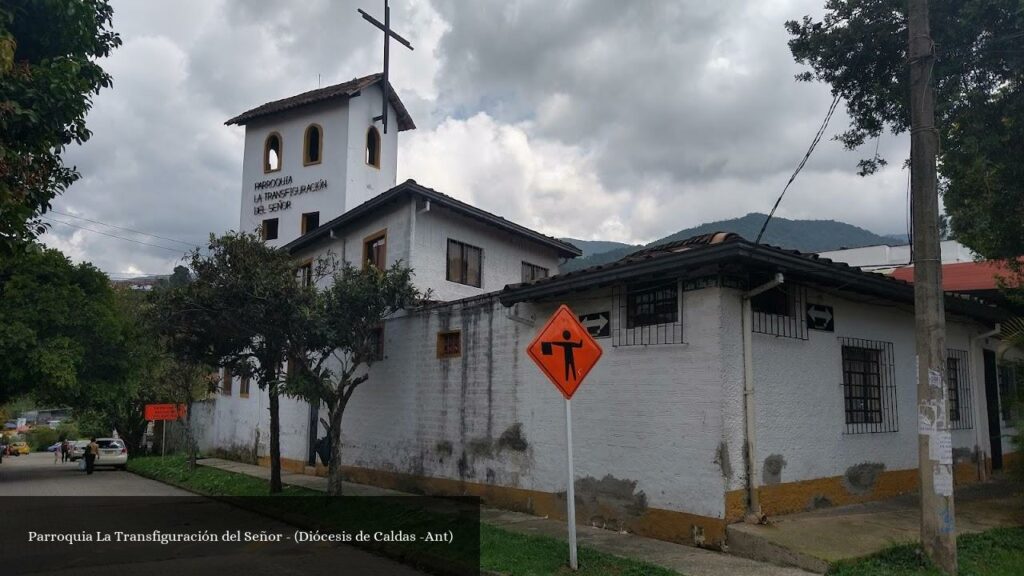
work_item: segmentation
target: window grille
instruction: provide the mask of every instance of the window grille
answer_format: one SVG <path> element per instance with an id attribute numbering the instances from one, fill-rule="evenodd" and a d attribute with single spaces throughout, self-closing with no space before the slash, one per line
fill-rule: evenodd
<path id="1" fill-rule="evenodd" d="M 1024 402 L 1024 390 L 1021 386 L 1024 374 L 1024 370 L 1018 363 L 1007 363 L 999 365 L 997 372 L 1000 414 L 1003 421 L 1008 424 L 1017 420 L 1018 416 L 1024 416 L 1018 408 L 1018 402 Z"/>
<path id="2" fill-rule="evenodd" d="M 898 432 L 898 419 L 893 346 L 890 342 L 840 337 L 842 355 L 842 383 L 844 394 L 846 434 L 891 432 Z"/>
<path id="3" fill-rule="evenodd" d="M 617 288 L 613 293 L 614 305 L 617 311 L 613 329 L 613 346 L 678 344 L 683 342 L 682 313 L 682 293 L 676 278 L 653 283 L 637 284 Z"/>
<path id="4" fill-rule="evenodd" d="M 804 340 L 808 339 L 806 319 L 806 290 L 801 286 L 789 284 L 783 284 L 774 288 L 761 293 L 751 298 L 752 316 L 752 332 L 757 333 Z"/>
<path id="5" fill-rule="evenodd" d="M 968 350 L 947 349 L 947 383 L 948 395 L 947 400 L 950 425 L 951 429 L 968 429 L 973 428 L 972 391 Z"/>
<path id="6" fill-rule="evenodd" d="M 437 333 L 437 358 L 453 358 L 461 356 L 461 331 L 448 331 Z"/>

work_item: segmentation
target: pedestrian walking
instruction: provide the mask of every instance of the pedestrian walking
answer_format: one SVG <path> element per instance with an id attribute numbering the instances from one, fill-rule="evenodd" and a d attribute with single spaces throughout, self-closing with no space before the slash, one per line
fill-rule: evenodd
<path id="1" fill-rule="evenodd" d="M 64 463 L 68 461 L 69 455 L 69 441 L 65 438 L 61 443 L 60 447 L 61 457 L 61 462 Z"/>
<path id="2" fill-rule="evenodd" d="M 85 451 L 86 473 L 90 475 L 93 473 L 96 459 L 98 458 L 99 452 L 99 447 L 94 436 L 92 437 Z"/>
<path id="3" fill-rule="evenodd" d="M 56 447 L 51 447 L 53 451 L 54 457 L 54 463 L 55 465 L 59 463 L 60 451 L 60 447 L 58 446 L 54 446 Z"/>

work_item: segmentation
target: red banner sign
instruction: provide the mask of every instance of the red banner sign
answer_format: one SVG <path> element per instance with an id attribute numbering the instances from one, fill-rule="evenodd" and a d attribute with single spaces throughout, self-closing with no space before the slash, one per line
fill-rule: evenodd
<path id="1" fill-rule="evenodd" d="M 187 411 L 187 406 L 184 404 L 171 404 L 149 404 L 145 405 L 144 415 L 146 420 L 168 420 L 173 421 L 185 418 Z"/>

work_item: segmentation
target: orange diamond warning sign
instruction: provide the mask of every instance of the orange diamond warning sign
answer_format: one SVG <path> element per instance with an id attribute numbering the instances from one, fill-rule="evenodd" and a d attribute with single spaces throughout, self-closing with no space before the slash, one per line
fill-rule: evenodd
<path id="1" fill-rule="evenodd" d="M 602 355 L 602 350 L 583 325 L 578 320 L 576 315 L 565 305 L 561 305 L 526 350 L 528 354 L 562 393 L 566 399 L 570 399 L 586 376 Z"/>

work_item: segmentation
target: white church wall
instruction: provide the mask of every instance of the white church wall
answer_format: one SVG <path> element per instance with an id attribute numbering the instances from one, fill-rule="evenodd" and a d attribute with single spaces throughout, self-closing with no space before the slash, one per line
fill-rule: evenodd
<path id="1" fill-rule="evenodd" d="M 348 100 L 347 117 L 347 148 L 345 176 L 346 194 L 344 210 L 350 210 L 375 196 L 388 190 L 396 185 L 397 172 L 398 136 L 397 115 L 393 107 L 389 105 L 389 125 L 387 134 L 383 133 L 380 121 L 374 122 L 373 118 L 381 113 L 382 90 L 375 85 L 363 89 L 361 94 Z M 371 126 L 375 126 L 381 138 L 380 163 L 379 168 L 367 164 L 365 155 L 366 133 Z"/>
<path id="2" fill-rule="evenodd" d="M 319 212 L 321 224 L 339 215 L 346 209 L 346 158 L 348 147 L 348 119 L 346 103 L 328 102 L 255 120 L 246 126 L 243 166 L 240 223 L 240 230 L 252 232 L 267 218 L 279 218 L 278 238 L 267 243 L 274 246 L 281 246 L 301 235 L 302 213 Z M 319 124 L 323 131 L 322 161 L 318 164 L 303 166 L 305 129 L 313 123 Z M 264 174 L 263 159 L 265 140 L 272 132 L 280 133 L 282 140 L 281 170 Z M 314 190 L 293 194 L 287 192 L 294 191 L 299 192 L 306 185 L 313 185 Z M 286 192 L 281 198 L 268 198 L 282 192 Z"/>
<path id="3" fill-rule="evenodd" d="M 522 262 L 526 261 L 548 269 L 550 274 L 557 273 L 559 260 L 555 251 L 498 229 L 458 215 L 435 205 L 428 211 L 419 211 L 416 216 L 415 237 L 412 262 L 417 281 L 434 288 L 434 298 L 447 301 L 470 297 L 500 290 L 507 285 L 522 282 Z M 482 249 L 482 279 L 480 288 L 447 280 L 447 245 L 450 238 Z"/>
<path id="4" fill-rule="evenodd" d="M 755 469 L 758 485 L 771 485 L 821 478 L 842 477 L 855 493 L 869 492 L 877 478 L 867 487 L 858 485 L 867 466 L 879 472 L 917 469 L 917 424 L 914 323 L 912 312 L 892 305 L 871 305 L 808 290 L 808 302 L 833 306 L 835 332 L 808 330 L 808 340 L 753 334 L 754 354 L 755 397 L 757 418 Z M 858 338 L 892 343 L 895 368 L 897 432 L 846 433 L 841 348 L 840 337 Z M 984 407 L 975 394 L 972 402 L 973 428 L 952 431 L 953 448 L 958 462 L 967 462 L 981 441 L 978 414 Z M 947 319 L 947 348 L 971 350 L 970 338 L 980 332 L 978 327 L 952 317 Z M 975 377 L 976 370 L 972 370 L 971 387 L 974 392 L 985 385 Z M 981 359 L 972 354 L 970 361 L 974 368 Z"/>

